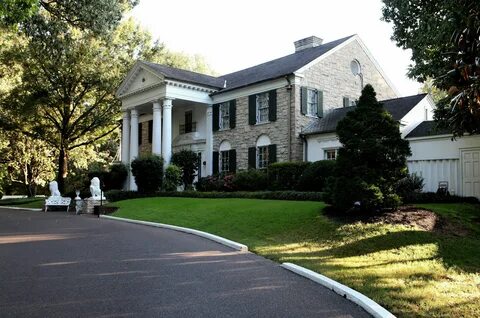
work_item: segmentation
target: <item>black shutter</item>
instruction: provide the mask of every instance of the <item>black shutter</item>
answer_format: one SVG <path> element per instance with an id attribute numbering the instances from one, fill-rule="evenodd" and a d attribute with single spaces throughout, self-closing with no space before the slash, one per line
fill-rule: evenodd
<path id="1" fill-rule="evenodd" d="M 251 169 L 256 169 L 256 147 L 249 147 L 248 150 L 248 168 Z"/>
<path id="2" fill-rule="evenodd" d="M 142 143 L 142 123 L 139 123 L 138 126 L 138 144 L 141 145 Z"/>
<path id="3" fill-rule="evenodd" d="M 219 104 L 214 104 L 212 107 L 212 130 L 214 131 L 218 131 L 219 129 Z"/>
<path id="4" fill-rule="evenodd" d="M 343 107 L 348 107 L 350 105 L 349 100 L 349 98 L 347 97 L 343 97 Z"/>
<path id="5" fill-rule="evenodd" d="M 255 125 L 256 123 L 256 95 L 250 95 L 249 98 L 249 111 L 248 115 L 249 121 L 249 125 Z"/>
<path id="6" fill-rule="evenodd" d="M 153 136 L 153 120 L 150 120 L 148 123 L 148 140 L 150 144 L 152 144 Z"/>
<path id="7" fill-rule="evenodd" d="M 308 100 L 307 102 L 308 95 L 308 91 L 307 87 L 301 87 L 301 114 L 305 115 L 306 113 L 307 115 L 307 106 Z"/>
<path id="8" fill-rule="evenodd" d="M 277 120 L 277 95 L 276 90 L 271 90 L 273 91 L 269 91 L 269 121 L 271 121 L 272 122 Z"/>
<path id="9" fill-rule="evenodd" d="M 277 162 L 277 149 L 276 144 L 272 144 L 268 146 L 268 164 L 274 163 Z"/>
<path id="10" fill-rule="evenodd" d="M 236 124 L 236 100 L 232 100 L 231 102 L 230 100 L 229 111 L 230 119 L 229 117 L 230 123 L 230 127 L 231 129 L 235 128 Z"/>
<path id="11" fill-rule="evenodd" d="M 219 152 L 215 152 L 214 150 L 213 155 L 213 160 L 212 164 L 213 174 L 218 174 L 219 170 Z"/>
<path id="12" fill-rule="evenodd" d="M 317 91 L 317 97 L 318 101 L 317 106 L 317 116 L 319 117 L 323 117 L 323 91 Z"/>
<path id="13" fill-rule="evenodd" d="M 236 151 L 237 150 L 233 149 L 229 151 L 229 172 L 235 173 L 236 171 Z"/>

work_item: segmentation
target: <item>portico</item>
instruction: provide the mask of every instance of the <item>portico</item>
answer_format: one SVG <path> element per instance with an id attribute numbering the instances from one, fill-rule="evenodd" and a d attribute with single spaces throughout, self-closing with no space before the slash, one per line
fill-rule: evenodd
<path id="1" fill-rule="evenodd" d="M 156 65 L 146 62 L 138 61 L 122 83 L 116 94 L 122 103 L 123 120 L 122 125 L 121 159 L 123 163 L 128 165 L 138 156 L 150 153 L 162 156 L 166 166 L 170 163 L 173 151 L 184 149 L 189 149 L 199 154 L 201 158 L 200 168 L 198 174 L 203 176 L 212 174 L 211 164 L 213 147 L 212 124 L 212 101 L 210 94 L 218 90 L 218 79 L 209 76 Z M 127 190 L 138 190 L 133 177 L 130 172 L 126 186 Z"/>

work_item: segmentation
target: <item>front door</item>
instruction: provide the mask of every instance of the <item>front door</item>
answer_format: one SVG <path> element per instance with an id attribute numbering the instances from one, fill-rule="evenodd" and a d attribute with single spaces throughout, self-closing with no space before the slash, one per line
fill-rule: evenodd
<path id="1" fill-rule="evenodd" d="M 466 150 L 462 151 L 462 174 L 463 196 L 472 196 L 480 198 L 480 149 L 474 149 L 470 150 Z"/>

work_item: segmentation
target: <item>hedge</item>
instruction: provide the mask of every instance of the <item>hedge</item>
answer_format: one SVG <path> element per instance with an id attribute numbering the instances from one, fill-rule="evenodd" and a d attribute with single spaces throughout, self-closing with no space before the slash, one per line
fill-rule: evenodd
<path id="1" fill-rule="evenodd" d="M 441 194 L 433 192 L 421 192 L 419 193 L 411 193 L 403 197 L 403 203 L 407 204 L 422 203 L 465 203 L 478 204 L 479 200 L 475 197 L 465 197 L 454 195 L 449 195 Z"/>
<path id="2" fill-rule="evenodd" d="M 129 191 L 114 190 L 106 192 L 107 201 L 113 202 L 130 199 L 150 197 L 179 197 L 202 198 L 242 198 L 255 199 L 278 200 L 310 201 L 323 201 L 323 194 L 319 192 L 306 192 L 284 191 L 274 191 L 252 192 L 199 192 L 195 191 L 173 192 L 159 192 L 147 194 L 148 193 L 141 193 L 134 191 Z"/>

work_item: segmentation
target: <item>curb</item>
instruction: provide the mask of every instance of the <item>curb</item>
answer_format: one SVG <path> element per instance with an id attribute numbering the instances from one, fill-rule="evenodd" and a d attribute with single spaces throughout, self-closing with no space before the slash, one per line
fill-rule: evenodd
<path id="1" fill-rule="evenodd" d="M 40 208 L 24 208 L 18 207 L 4 206 L 0 206 L 0 209 L 4 209 L 21 210 L 31 211 L 40 212 L 44 210 Z"/>
<path id="2" fill-rule="evenodd" d="M 325 276 L 312 271 L 300 266 L 290 263 L 282 263 L 282 267 L 299 275 L 307 278 L 332 290 L 343 297 L 355 303 L 361 307 L 374 317 L 377 318 L 395 318 L 395 316 L 378 304 L 369 298 L 355 290 L 337 282 Z"/>
<path id="3" fill-rule="evenodd" d="M 171 225 L 159 223 L 144 221 L 134 220 L 123 218 L 104 215 L 100 215 L 100 218 L 108 219 L 143 225 L 173 230 L 186 233 L 191 234 L 202 237 L 232 248 L 241 252 L 248 252 L 248 248 L 246 245 L 235 242 L 216 235 L 201 231 L 188 228 Z"/>

